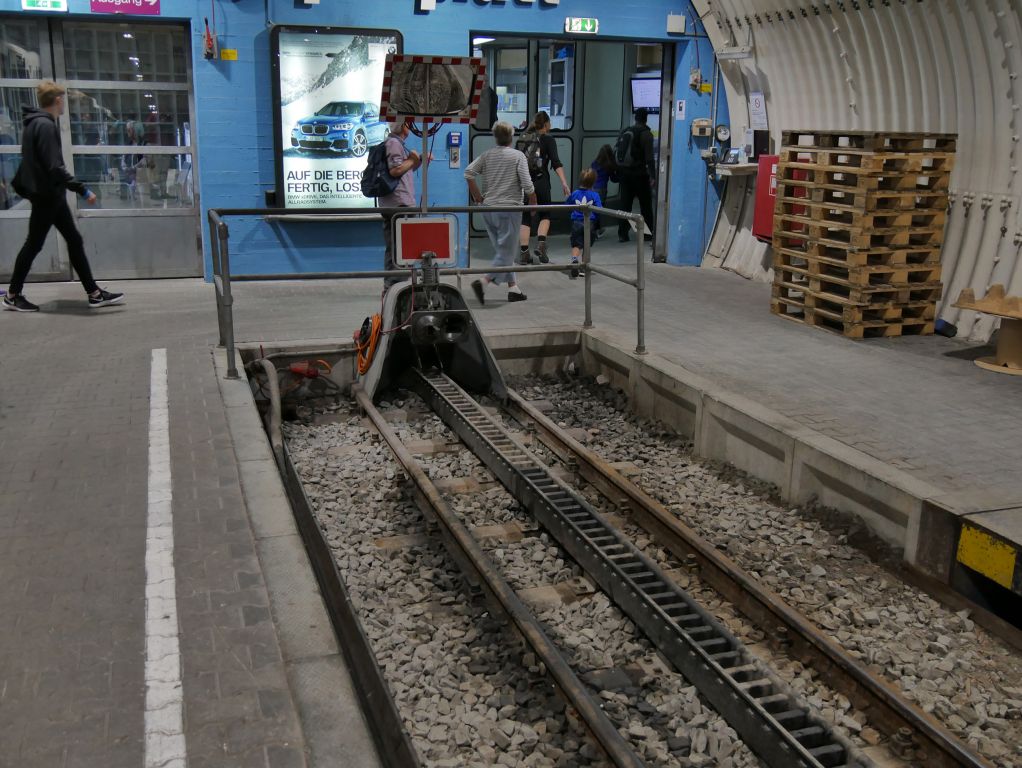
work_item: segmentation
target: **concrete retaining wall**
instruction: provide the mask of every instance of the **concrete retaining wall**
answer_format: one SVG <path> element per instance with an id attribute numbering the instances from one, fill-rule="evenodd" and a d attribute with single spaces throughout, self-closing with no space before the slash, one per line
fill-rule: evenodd
<path id="1" fill-rule="evenodd" d="M 709 380 L 655 355 L 637 355 L 629 341 L 602 330 L 564 326 L 535 331 L 504 331 L 487 333 L 486 340 L 505 375 L 556 374 L 574 361 L 586 375 L 605 375 L 610 385 L 625 391 L 636 414 L 660 421 L 693 442 L 696 455 L 729 463 L 755 477 L 777 486 L 780 496 L 796 505 L 817 499 L 821 504 L 858 517 L 879 537 L 903 550 L 906 561 L 946 584 L 951 570 L 960 516 L 953 505 L 945 503 L 943 491 L 740 395 L 725 390 Z M 287 352 L 300 358 L 315 349 L 336 348 L 339 362 L 333 376 L 342 387 L 350 383 L 352 366 L 343 362 L 354 354 L 350 340 L 266 346 L 264 352 Z"/>
<path id="2" fill-rule="evenodd" d="M 822 504 L 860 518 L 876 535 L 904 551 L 906 561 L 945 581 L 953 552 L 952 537 L 922 537 L 921 532 L 949 524 L 941 506 L 936 501 L 943 491 L 742 396 L 728 392 L 703 377 L 653 355 L 636 355 L 627 341 L 601 330 L 592 329 L 582 332 L 582 369 L 588 374 L 606 376 L 612 386 L 625 390 L 636 414 L 659 420 L 693 441 L 695 454 L 729 463 L 759 479 L 775 484 L 783 498 L 797 505 L 816 499 Z"/>

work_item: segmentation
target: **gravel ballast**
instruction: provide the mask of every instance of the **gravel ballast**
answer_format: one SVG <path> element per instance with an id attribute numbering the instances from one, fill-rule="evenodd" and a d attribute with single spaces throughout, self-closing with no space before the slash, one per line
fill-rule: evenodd
<path id="1" fill-rule="evenodd" d="M 521 647 L 503 624 L 492 619 L 478 601 L 467 599 L 459 574 L 437 538 L 425 538 L 422 544 L 395 548 L 380 547 L 379 539 L 428 532 L 386 444 L 374 438 L 355 414 L 342 409 L 342 422 L 315 426 L 287 424 L 284 428 L 291 454 L 316 517 L 335 558 L 416 749 L 427 768 L 514 766 L 545 768 L 606 765 L 542 673 L 522 655 Z"/>
<path id="2" fill-rule="evenodd" d="M 733 768 L 760 764 L 725 721 L 703 701 L 694 688 L 680 675 L 665 665 L 643 633 L 600 592 L 588 599 L 539 611 L 538 617 L 549 637 L 555 641 L 575 670 L 601 700 L 606 713 L 649 765 L 668 767 L 712 765 Z M 506 580 L 518 589 L 579 579 L 583 572 L 545 532 L 513 543 L 497 542 L 483 544 Z M 503 488 L 494 488 L 483 494 L 456 494 L 446 497 L 454 510 L 470 525 L 489 525 L 511 517 L 526 526 L 532 519 Z M 420 459 L 429 476 L 437 481 L 461 475 L 492 482 L 492 476 L 467 449 L 459 453 L 425 456 Z M 429 415 L 398 427 L 402 439 L 450 441 L 453 436 L 439 418 Z"/>
<path id="3" fill-rule="evenodd" d="M 511 382 L 525 398 L 552 402 L 554 410 L 547 414 L 564 427 L 585 430 L 587 446 L 609 461 L 632 461 L 642 472 L 634 481 L 685 522 L 817 624 L 852 655 L 891 682 L 997 766 L 1022 767 L 1022 662 L 1018 653 L 973 623 L 967 611 L 955 612 L 902 581 L 876 558 L 885 548 L 867 537 L 860 523 L 830 515 L 821 510 L 793 508 L 778 500 L 769 487 L 730 467 L 694 457 L 689 443 L 661 426 L 628 414 L 625 395 L 589 380 L 530 377 Z M 840 710 L 844 702 L 819 702 L 827 710 Z M 854 735 L 857 728 L 844 722 Z"/>

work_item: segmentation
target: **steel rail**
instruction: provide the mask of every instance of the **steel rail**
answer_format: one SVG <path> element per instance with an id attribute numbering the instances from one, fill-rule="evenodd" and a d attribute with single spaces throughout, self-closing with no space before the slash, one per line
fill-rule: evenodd
<path id="1" fill-rule="evenodd" d="M 482 587 L 492 603 L 509 619 L 528 646 L 534 651 L 562 695 L 577 712 L 588 730 L 612 763 L 620 768 L 641 768 L 644 764 L 622 736 L 546 634 L 536 618 L 498 571 L 470 531 L 451 509 L 438 490 L 360 385 L 354 385 L 352 389 L 355 399 L 389 447 L 394 456 L 415 485 L 417 500 L 424 513 L 439 525 L 444 542 L 453 558 L 472 581 Z"/>
<path id="2" fill-rule="evenodd" d="M 972 752 L 932 716 L 909 704 L 893 686 L 872 673 L 803 616 L 681 521 L 664 506 L 610 466 L 601 457 L 565 433 L 556 423 L 512 390 L 507 410 L 523 425 L 534 425 L 541 441 L 559 458 L 577 463 L 579 475 L 619 507 L 630 510 L 635 520 L 662 546 L 684 562 L 695 558 L 702 578 L 729 600 L 756 625 L 765 629 L 769 642 L 818 672 L 824 682 L 847 697 L 855 707 L 866 713 L 871 725 L 890 740 L 893 749 L 901 758 L 918 761 L 930 768 L 993 768 L 990 762 Z"/>
<path id="3" fill-rule="evenodd" d="M 325 536 L 316 518 L 285 443 L 283 450 L 282 476 L 299 532 L 311 563 L 340 648 L 348 668 L 382 765 L 386 768 L 419 768 L 422 764 L 403 722 L 370 641 L 361 625 L 358 610 L 351 599 Z"/>
<path id="4" fill-rule="evenodd" d="M 757 755 L 773 768 L 838 768 L 870 764 L 843 738 L 796 700 L 785 685 L 743 646 L 737 638 L 568 486 L 553 476 L 548 468 L 514 439 L 508 431 L 448 377 L 438 372 L 408 371 L 407 382 L 570 555 L 578 562 L 616 605 L 640 627 L 664 656 L 693 684 Z"/>

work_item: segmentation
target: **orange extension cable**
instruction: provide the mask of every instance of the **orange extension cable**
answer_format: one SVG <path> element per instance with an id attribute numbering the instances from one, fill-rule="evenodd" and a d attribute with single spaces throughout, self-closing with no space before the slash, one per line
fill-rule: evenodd
<path id="1" fill-rule="evenodd" d="M 366 335 L 366 326 L 354 333 L 353 338 L 355 343 L 357 354 L 358 371 L 360 375 L 364 375 L 368 372 L 374 357 L 380 339 L 382 327 L 382 315 L 374 314 L 367 322 L 370 326 Z"/>

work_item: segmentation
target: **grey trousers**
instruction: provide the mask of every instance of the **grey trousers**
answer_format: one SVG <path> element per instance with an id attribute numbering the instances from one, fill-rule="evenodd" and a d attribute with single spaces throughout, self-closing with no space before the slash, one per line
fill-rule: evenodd
<path id="1" fill-rule="evenodd" d="M 496 250 L 492 266 L 512 266 L 519 248 L 519 229 L 522 219 L 521 213 L 505 212 L 483 213 L 484 222 L 491 242 Z M 517 282 L 515 273 L 492 273 L 486 276 L 496 284 L 504 282 L 511 286 Z"/>

